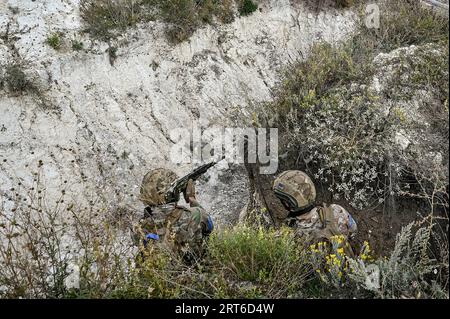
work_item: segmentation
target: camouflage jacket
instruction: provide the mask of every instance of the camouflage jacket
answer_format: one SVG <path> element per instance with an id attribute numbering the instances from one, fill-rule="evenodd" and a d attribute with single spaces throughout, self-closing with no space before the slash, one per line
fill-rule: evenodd
<path id="1" fill-rule="evenodd" d="M 196 204 L 189 208 L 172 204 L 168 204 L 155 207 L 152 209 L 151 213 L 146 215 L 140 222 L 140 237 L 146 245 L 150 241 L 167 247 L 174 252 L 183 256 L 189 253 L 199 256 L 203 253 L 204 240 L 211 232 L 213 227 L 211 218 L 201 206 Z"/>
<path id="2" fill-rule="evenodd" d="M 331 237 L 343 235 L 346 240 L 356 235 L 357 229 L 356 223 L 348 211 L 341 206 L 336 204 L 332 204 L 328 206 L 324 205 L 313 208 L 310 212 L 296 217 L 288 219 L 289 225 L 293 226 L 297 235 L 306 237 L 314 241 L 329 240 Z"/>

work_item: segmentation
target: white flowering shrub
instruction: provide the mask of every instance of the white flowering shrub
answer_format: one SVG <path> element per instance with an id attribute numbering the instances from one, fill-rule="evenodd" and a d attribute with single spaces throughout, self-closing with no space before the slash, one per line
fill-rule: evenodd
<path id="1" fill-rule="evenodd" d="M 399 195 L 423 193 L 423 189 L 412 189 L 417 177 L 428 179 L 438 171 L 439 178 L 435 182 L 441 184 L 440 189 L 445 190 L 448 178 L 448 64 L 448 21 L 417 5 L 401 1 L 388 1 L 381 29 L 376 32 L 363 27 L 347 42 L 335 47 L 324 43 L 313 46 L 307 60 L 294 64 L 288 71 L 277 92 L 275 101 L 258 112 L 260 124 L 264 126 L 277 126 L 280 130 L 282 153 L 288 153 L 299 169 L 306 170 L 316 183 L 326 186 L 336 199 L 343 198 L 354 207 L 359 209 L 376 206 Z M 423 182 L 427 194 L 433 191 Z M 388 54 L 384 54 L 385 50 L 394 50 Z M 395 50 L 403 45 L 404 49 Z"/>
<path id="2" fill-rule="evenodd" d="M 289 124 L 290 129 L 286 132 L 290 144 L 288 148 L 297 145 L 301 146 L 299 153 L 315 180 L 328 185 L 329 192 L 335 194 L 335 200 L 342 196 L 354 207 L 363 208 L 378 200 L 382 201 L 385 195 L 387 172 L 385 159 L 391 143 L 391 137 L 398 124 L 398 119 L 395 114 L 386 116 L 381 112 L 381 107 L 376 101 L 369 98 L 364 94 L 353 95 L 347 98 L 343 92 L 337 92 L 334 94 L 321 100 L 319 104 L 304 109 L 301 118 L 301 126 L 298 122 L 298 118 L 292 118 Z"/>
<path id="3" fill-rule="evenodd" d="M 334 48 L 327 44 L 321 44 L 313 48 L 309 60 L 298 65 L 294 73 L 286 79 L 285 87 L 281 90 L 279 100 L 273 105 L 279 112 L 274 113 L 279 117 L 275 119 L 281 127 L 285 148 L 293 153 L 303 164 L 314 180 L 328 186 L 328 190 L 338 199 L 342 197 L 355 207 L 360 208 L 378 204 L 383 201 L 390 189 L 387 184 L 391 181 L 389 174 L 400 174 L 401 170 L 392 162 L 388 162 L 388 155 L 392 153 L 394 132 L 401 126 L 401 115 L 397 112 L 384 112 L 384 107 L 379 98 L 368 85 L 364 84 L 362 72 L 373 72 L 370 67 L 356 68 L 352 63 L 351 51 L 345 48 Z M 352 84 L 356 80 L 361 80 L 362 84 Z M 347 85 L 339 84 L 343 81 L 348 81 Z"/>

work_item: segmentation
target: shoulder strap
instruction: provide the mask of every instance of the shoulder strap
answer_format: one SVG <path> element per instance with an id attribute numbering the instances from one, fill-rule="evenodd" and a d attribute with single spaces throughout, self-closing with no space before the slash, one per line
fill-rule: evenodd
<path id="1" fill-rule="evenodd" d="M 169 225 L 174 225 L 180 218 L 182 214 L 186 209 L 187 208 L 176 206 L 171 212 L 167 214 L 167 216 L 165 220 L 166 227 Z"/>
<path id="2" fill-rule="evenodd" d="M 318 212 L 320 220 L 322 224 L 322 229 L 328 229 L 332 235 L 332 236 L 339 235 L 340 235 L 340 231 L 339 231 L 333 211 L 331 207 L 326 205 L 327 204 L 323 204 L 323 206 L 318 208 Z"/>

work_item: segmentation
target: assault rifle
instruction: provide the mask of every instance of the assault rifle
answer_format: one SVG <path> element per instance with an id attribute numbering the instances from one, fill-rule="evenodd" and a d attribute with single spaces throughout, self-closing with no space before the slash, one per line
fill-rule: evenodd
<path id="1" fill-rule="evenodd" d="M 191 179 L 194 181 L 198 179 L 202 175 L 207 172 L 208 169 L 217 164 L 217 162 L 210 162 L 199 167 L 194 170 L 188 174 L 174 181 L 170 186 L 168 190 L 165 195 L 166 201 L 167 203 L 176 202 L 179 200 L 180 193 L 184 192 L 187 186 L 188 181 Z"/>

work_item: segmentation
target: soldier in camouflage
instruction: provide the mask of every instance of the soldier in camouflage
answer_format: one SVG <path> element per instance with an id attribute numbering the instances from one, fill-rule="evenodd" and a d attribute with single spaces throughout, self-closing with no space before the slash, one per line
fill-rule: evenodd
<path id="1" fill-rule="evenodd" d="M 177 202 L 167 202 L 165 194 L 172 183 L 179 177 L 173 172 L 166 169 L 155 169 L 146 174 L 143 179 L 140 191 L 140 199 L 146 206 L 144 216 L 140 221 L 138 228 L 135 231 L 135 238 L 141 242 L 146 246 L 150 244 L 156 244 L 167 248 L 187 261 L 191 261 L 198 258 L 203 254 L 205 238 L 210 234 L 213 229 L 212 219 L 196 200 L 194 182 L 190 179 L 183 194 L 186 202 L 190 204 L 189 208 L 177 205 Z"/>
<path id="2" fill-rule="evenodd" d="M 328 240 L 334 236 L 343 235 L 347 241 L 356 235 L 357 227 L 356 223 L 348 211 L 341 206 L 336 204 L 317 206 L 314 205 L 316 198 L 316 190 L 314 184 L 311 179 L 306 173 L 296 170 L 282 172 L 275 180 L 273 184 L 273 190 L 275 194 L 280 200 L 287 211 L 279 213 L 278 219 L 283 221 L 290 226 L 294 227 L 298 235 L 307 237 L 314 241 Z M 348 253 L 352 254 L 351 248 Z"/>

